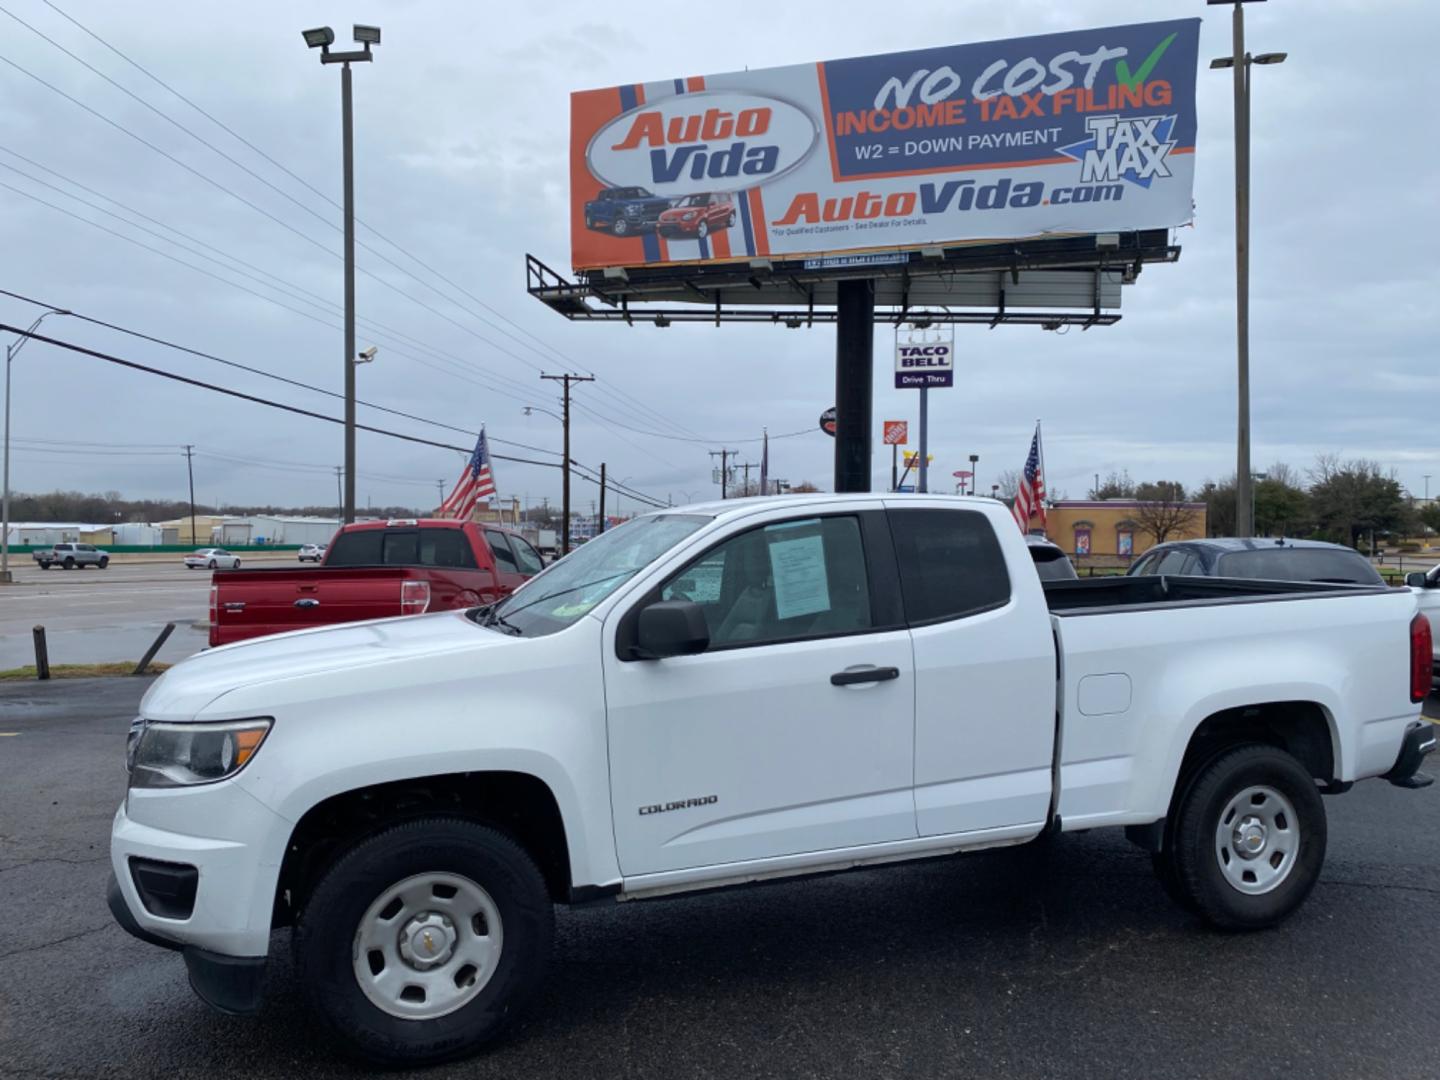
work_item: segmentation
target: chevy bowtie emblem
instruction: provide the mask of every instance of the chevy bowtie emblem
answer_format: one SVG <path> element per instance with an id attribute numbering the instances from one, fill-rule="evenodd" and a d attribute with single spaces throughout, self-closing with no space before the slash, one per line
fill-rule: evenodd
<path id="1" fill-rule="evenodd" d="M 432 934 L 428 930 L 423 933 L 422 938 L 426 951 L 433 954 L 435 950 Z"/>

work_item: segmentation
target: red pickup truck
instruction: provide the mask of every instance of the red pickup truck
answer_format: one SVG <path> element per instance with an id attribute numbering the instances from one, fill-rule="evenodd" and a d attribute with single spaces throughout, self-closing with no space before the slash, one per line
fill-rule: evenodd
<path id="1" fill-rule="evenodd" d="M 214 647 L 260 636 L 309 627 L 488 604 L 501 599 L 542 569 L 541 557 L 527 541 L 511 531 L 472 522 L 422 519 L 358 523 L 342 527 L 331 541 L 323 563 L 318 568 L 275 568 L 216 571 L 211 588 L 209 644 Z"/>

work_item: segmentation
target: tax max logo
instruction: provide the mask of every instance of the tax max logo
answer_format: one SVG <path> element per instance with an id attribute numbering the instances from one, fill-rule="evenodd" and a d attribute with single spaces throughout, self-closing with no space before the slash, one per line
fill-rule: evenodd
<path id="1" fill-rule="evenodd" d="M 1096 183 L 1124 180 L 1148 189 L 1153 179 L 1171 177 L 1166 159 L 1177 143 L 1170 138 L 1177 117 L 1173 115 L 1122 118 L 1117 115 L 1090 117 L 1086 121 L 1089 138 L 1062 148 L 1060 152 L 1081 163 L 1081 182 Z"/>

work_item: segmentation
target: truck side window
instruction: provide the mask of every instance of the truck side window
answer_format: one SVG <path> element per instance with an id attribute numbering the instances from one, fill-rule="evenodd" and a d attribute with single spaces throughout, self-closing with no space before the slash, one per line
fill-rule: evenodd
<path id="1" fill-rule="evenodd" d="M 888 516 L 899 565 L 902 592 L 908 623 L 915 625 L 967 616 L 998 607 L 1009 601 L 1011 589 L 1003 554 L 988 519 L 980 512 L 916 508 L 889 511 Z"/>
<path id="2" fill-rule="evenodd" d="M 334 539 L 328 551 L 326 563 L 329 567 L 378 565 L 382 562 L 381 555 L 381 547 L 382 531 L 377 529 L 365 529 L 356 531 L 339 533 Z"/>
<path id="3" fill-rule="evenodd" d="M 514 555 L 505 534 L 494 530 L 485 530 L 485 537 L 492 552 L 498 568 L 501 572 L 519 573 L 519 569 Z"/>
<path id="4" fill-rule="evenodd" d="M 702 606 L 711 636 L 711 647 L 754 645 L 858 632 L 872 628 L 868 578 L 859 524 L 853 516 L 790 520 L 759 527 L 729 539 L 679 572 L 661 589 L 662 600 L 690 600 Z"/>
<path id="5" fill-rule="evenodd" d="M 540 573 L 544 568 L 544 564 L 539 554 L 528 542 L 523 539 L 512 535 L 509 539 L 518 561 L 521 573 L 532 575 Z"/>
<path id="6" fill-rule="evenodd" d="M 476 563 L 472 552 L 461 529 L 443 528 L 429 528 L 420 531 L 420 565 L 452 568 L 475 569 Z"/>

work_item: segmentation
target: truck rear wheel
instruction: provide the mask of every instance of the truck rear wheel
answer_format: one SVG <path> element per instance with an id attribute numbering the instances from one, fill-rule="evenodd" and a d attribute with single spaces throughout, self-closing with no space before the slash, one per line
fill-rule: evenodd
<path id="1" fill-rule="evenodd" d="M 1176 885 L 1206 921 L 1224 929 L 1247 930 L 1273 926 L 1303 904 L 1318 879 L 1326 852 L 1327 826 L 1322 800 L 1313 778 L 1293 756 L 1273 746 L 1255 744 L 1236 747 L 1217 756 L 1199 771 L 1176 807 L 1168 856 Z"/>
<path id="2" fill-rule="evenodd" d="M 495 1037 L 519 1015 L 543 983 L 552 948 L 554 913 L 545 883 L 533 860 L 513 839 L 494 829 L 458 818 L 430 817 L 399 824 L 355 846 L 327 872 L 307 901 L 294 933 L 297 967 L 313 1007 L 359 1057 L 388 1065 L 420 1066 L 465 1055 Z"/>

